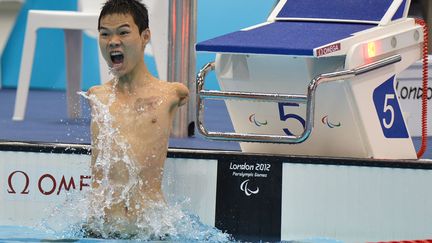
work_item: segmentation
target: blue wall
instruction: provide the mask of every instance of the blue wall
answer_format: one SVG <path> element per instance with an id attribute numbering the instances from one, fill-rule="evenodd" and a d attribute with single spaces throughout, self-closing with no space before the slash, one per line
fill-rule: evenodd
<path id="1" fill-rule="evenodd" d="M 274 0 L 220 0 L 216 1 L 198 0 L 198 5 L 197 42 L 201 41 L 250 26 L 265 21 L 275 2 Z M 65 71 L 64 38 L 62 30 L 44 29 L 38 31 L 38 39 L 35 53 L 35 57 L 31 79 L 31 87 L 45 89 L 65 89 Z M 2 75 L 3 87 L 16 87 L 19 73 L 24 35 L 27 18 L 28 9 L 68 10 L 76 10 L 77 0 L 27 0 L 23 5 L 2 56 Z M 84 35 L 83 48 L 83 89 L 87 89 L 93 85 L 99 83 L 99 74 L 97 48 L 96 40 Z M 197 71 L 206 63 L 214 59 L 214 54 L 197 53 Z M 146 56 L 146 60 L 152 73 L 156 74 L 154 60 Z M 210 78 L 208 88 L 218 88 L 216 82 Z"/>

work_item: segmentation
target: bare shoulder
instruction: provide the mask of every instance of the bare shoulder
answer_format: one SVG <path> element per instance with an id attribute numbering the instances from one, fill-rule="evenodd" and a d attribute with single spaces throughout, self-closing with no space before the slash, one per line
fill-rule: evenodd
<path id="1" fill-rule="evenodd" d="M 112 83 L 108 82 L 107 83 L 100 85 L 92 86 L 86 93 L 89 103 L 91 104 L 96 100 L 100 100 L 98 101 L 104 102 L 108 96 L 111 91 L 112 93 L 111 84 Z"/>
<path id="2" fill-rule="evenodd" d="M 104 84 L 92 86 L 87 92 L 87 95 L 96 95 L 96 96 L 105 94 L 111 91 L 112 83 L 111 81 Z"/>
<path id="3" fill-rule="evenodd" d="M 172 88 L 173 89 L 174 89 L 179 97 L 187 97 L 189 95 L 189 91 L 187 87 L 182 83 L 176 82 L 171 82 L 170 84 Z"/>
<path id="4" fill-rule="evenodd" d="M 93 87 L 89 88 L 86 94 L 89 96 L 91 95 L 95 95 L 99 94 L 103 92 L 104 88 L 102 85 L 98 85 L 94 86 L 91 86 Z"/>
<path id="5" fill-rule="evenodd" d="M 178 106 L 184 105 L 187 101 L 188 100 L 189 92 L 188 88 L 182 83 L 176 82 L 170 82 L 171 89 L 174 90 L 179 100 Z"/>

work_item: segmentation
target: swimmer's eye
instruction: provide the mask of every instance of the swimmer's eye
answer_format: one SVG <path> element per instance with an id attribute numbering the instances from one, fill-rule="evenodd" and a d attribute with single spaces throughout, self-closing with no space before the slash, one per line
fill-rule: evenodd
<path id="1" fill-rule="evenodd" d="M 102 37 L 107 37 L 108 35 L 109 34 L 105 32 L 101 32 L 98 34 Z"/>
<path id="2" fill-rule="evenodd" d="M 126 35 L 130 33 L 129 31 L 121 31 L 120 34 L 122 36 Z"/>

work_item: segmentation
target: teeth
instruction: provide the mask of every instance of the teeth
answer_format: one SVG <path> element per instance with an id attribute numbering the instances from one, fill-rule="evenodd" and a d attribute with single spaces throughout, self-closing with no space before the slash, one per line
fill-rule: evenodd
<path id="1" fill-rule="evenodd" d="M 113 51 L 115 52 L 111 52 L 110 55 L 113 56 L 122 55 L 122 53 L 118 51 Z"/>

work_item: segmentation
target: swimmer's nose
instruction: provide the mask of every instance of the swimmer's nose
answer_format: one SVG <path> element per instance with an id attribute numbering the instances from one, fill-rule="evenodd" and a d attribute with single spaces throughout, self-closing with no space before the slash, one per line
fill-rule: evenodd
<path id="1" fill-rule="evenodd" d="M 112 39 L 109 43 L 109 47 L 111 48 L 115 48 L 120 46 L 120 42 L 117 40 Z"/>
<path id="2" fill-rule="evenodd" d="M 120 46 L 120 39 L 116 36 L 114 35 L 109 41 L 109 47 L 111 48 L 115 48 Z"/>

